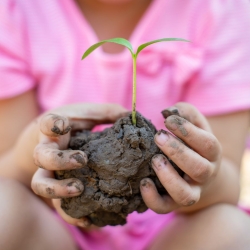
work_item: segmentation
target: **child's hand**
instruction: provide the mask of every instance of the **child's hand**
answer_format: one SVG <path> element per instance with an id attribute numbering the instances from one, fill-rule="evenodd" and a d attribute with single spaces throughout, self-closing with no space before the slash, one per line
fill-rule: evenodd
<path id="1" fill-rule="evenodd" d="M 149 179 L 143 179 L 141 183 L 141 192 L 146 205 L 151 209 L 158 213 L 167 213 L 176 209 L 185 207 L 192 206 L 187 210 L 190 211 L 209 205 L 209 201 L 204 203 L 201 207 L 198 203 L 203 196 L 209 196 L 207 191 L 210 187 L 217 175 L 220 164 L 222 151 L 219 142 L 211 132 L 210 126 L 203 115 L 191 105 L 184 103 L 179 103 L 174 107 L 170 108 L 164 112 L 165 122 L 166 127 L 174 136 L 168 132 L 160 131 L 155 135 L 155 142 L 165 155 L 169 157 L 185 174 L 183 179 L 176 171 L 164 155 L 155 155 L 152 160 L 152 166 L 162 184 L 170 195 L 163 196 L 159 195 L 153 182 Z M 181 115 L 170 115 L 176 112 Z M 184 143 L 177 139 L 180 138 Z"/>
<path id="2" fill-rule="evenodd" d="M 71 224 L 83 227 L 89 226 L 90 224 L 87 218 L 75 219 L 67 215 L 60 207 L 60 198 L 66 198 L 80 195 L 84 189 L 84 187 L 80 180 L 74 178 L 62 180 L 55 180 L 53 171 L 60 170 L 68 170 L 85 167 L 87 160 L 87 155 L 83 152 L 79 150 L 67 150 L 70 137 L 70 131 L 75 130 L 92 129 L 96 124 L 113 123 L 127 111 L 125 109 L 117 105 L 78 104 L 80 105 L 72 105 L 63 107 L 46 114 L 39 119 L 40 127 L 39 142 L 34 151 L 34 162 L 39 168 L 34 175 L 32 181 L 32 188 L 35 193 L 43 197 L 57 200 L 53 200 L 54 207 L 64 220 Z"/>

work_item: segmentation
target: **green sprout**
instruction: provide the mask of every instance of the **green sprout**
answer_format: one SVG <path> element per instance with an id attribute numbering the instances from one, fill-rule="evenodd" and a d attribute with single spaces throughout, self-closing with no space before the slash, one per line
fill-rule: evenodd
<path id="1" fill-rule="evenodd" d="M 136 125 L 136 60 L 139 53 L 146 47 L 152 44 L 165 41 L 179 41 L 188 42 L 190 41 L 180 38 L 164 38 L 151 41 L 140 45 L 137 49 L 136 53 L 133 52 L 133 49 L 131 43 L 127 40 L 123 38 L 112 38 L 114 39 L 103 40 L 89 47 L 85 52 L 82 57 L 82 61 L 84 59 L 91 53 L 100 46 L 107 42 L 119 44 L 124 46 L 128 48 L 131 53 L 133 62 L 133 83 L 132 112 L 132 123 L 135 127 Z"/>

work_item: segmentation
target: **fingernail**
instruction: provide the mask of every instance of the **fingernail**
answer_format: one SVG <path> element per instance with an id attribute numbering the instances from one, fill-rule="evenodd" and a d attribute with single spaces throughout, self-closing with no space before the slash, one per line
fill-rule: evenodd
<path id="1" fill-rule="evenodd" d="M 165 167 L 167 165 L 167 161 L 166 157 L 161 154 L 157 154 L 159 155 L 156 155 L 152 158 L 151 163 L 154 170 L 158 170 Z"/>
<path id="2" fill-rule="evenodd" d="M 140 183 L 142 188 L 144 189 L 148 189 L 150 186 L 150 182 L 146 179 L 142 179 Z"/>
<path id="3" fill-rule="evenodd" d="M 83 185 L 80 184 L 75 182 L 71 182 L 67 184 L 67 188 L 68 194 L 73 194 L 82 193 L 83 189 L 84 189 Z"/>
<path id="4" fill-rule="evenodd" d="M 173 115 L 178 115 L 179 117 L 180 113 L 179 115 L 179 110 L 175 107 L 171 108 L 170 110 Z"/>
<path id="5" fill-rule="evenodd" d="M 73 154 L 69 157 L 72 158 L 76 161 L 76 162 L 82 164 L 80 165 L 85 166 L 87 161 L 87 158 L 85 154 L 84 155 L 80 153 L 77 153 L 79 152 Z"/>
<path id="6" fill-rule="evenodd" d="M 172 115 L 178 115 L 179 116 L 180 115 L 178 109 L 175 107 L 171 107 L 167 109 L 166 109 L 161 112 L 164 118 L 166 118 Z"/>
<path id="7" fill-rule="evenodd" d="M 166 109 L 162 111 L 161 112 L 164 118 L 166 118 L 170 116 L 171 115 L 173 114 L 167 109 Z"/>
<path id="8" fill-rule="evenodd" d="M 187 206 L 190 206 L 196 203 L 196 201 L 194 200 L 192 200 L 188 202 Z"/>
<path id="9" fill-rule="evenodd" d="M 53 132 L 57 134 L 62 134 L 63 130 L 64 123 L 63 120 L 59 119 L 54 122 L 54 127 L 50 130 Z"/>
<path id="10" fill-rule="evenodd" d="M 169 136 L 167 132 L 163 130 L 159 130 L 155 136 L 155 142 L 161 146 L 163 146 L 169 138 Z"/>
<path id="11" fill-rule="evenodd" d="M 69 126 L 67 127 L 66 128 L 63 132 L 63 134 L 67 134 L 71 129 L 71 127 Z"/>

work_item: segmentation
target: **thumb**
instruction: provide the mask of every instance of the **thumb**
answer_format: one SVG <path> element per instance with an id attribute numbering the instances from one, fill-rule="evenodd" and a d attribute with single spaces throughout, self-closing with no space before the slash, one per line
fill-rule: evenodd
<path id="1" fill-rule="evenodd" d="M 99 104 L 85 103 L 83 104 L 74 104 L 68 107 L 71 111 L 72 112 L 68 112 L 67 116 L 69 120 L 70 127 L 72 127 L 72 130 L 88 129 L 92 129 L 95 125 L 102 124 L 106 124 L 113 123 L 118 119 L 125 116 L 127 114 L 128 110 L 117 104 Z"/>

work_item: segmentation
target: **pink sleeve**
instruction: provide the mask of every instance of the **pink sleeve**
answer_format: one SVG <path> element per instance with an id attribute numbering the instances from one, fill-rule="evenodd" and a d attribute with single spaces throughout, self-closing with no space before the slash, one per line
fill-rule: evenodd
<path id="1" fill-rule="evenodd" d="M 203 64 L 200 71 L 196 75 L 188 84 L 185 90 L 184 100 L 195 105 L 206 115 L 215 115 L 250 108 L 250 2 L 247 0 L 217 0 L 211 2 L 210 8 L 207 12 L 206 28 L 203 32 L 203 36 L 199 36 L 198 46 L 202 46 L 204 51 L 203 58 Z"/>
<path id="2" fill-rule="evenodd" d="M 35 83 L 29 70 L 27 43 L 25 40 L 25 31 L 26 33 L 23 17 L 15 2 L 11 0 L 1 0 L 0 3 L 0 99 L 12 97 L 16 95 L 20 94 L 34 87 Z"/>

